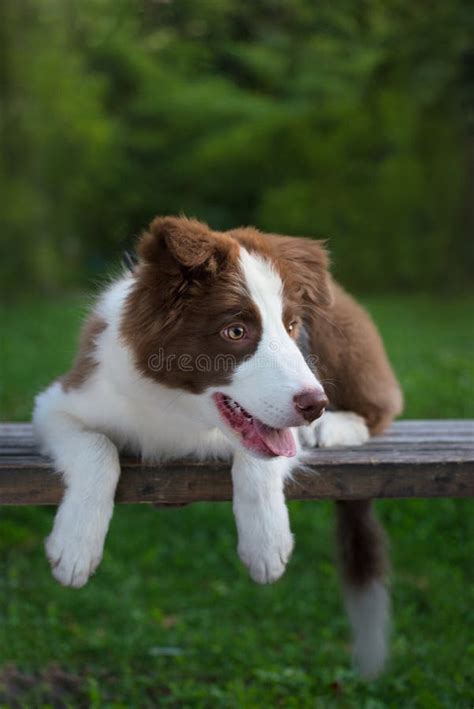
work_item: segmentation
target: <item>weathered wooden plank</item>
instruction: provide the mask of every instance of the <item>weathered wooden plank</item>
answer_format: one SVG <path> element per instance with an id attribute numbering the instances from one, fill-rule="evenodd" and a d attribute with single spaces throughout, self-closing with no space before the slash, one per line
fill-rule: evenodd
<path id="1" fill-rule="evenodd" d="M 457 497 L 474 496 L 474 464 L 468 464 L 444 463 L 415 465 L 378 463 L 371 467 L 366 464 L 322 465 L 312 472 L 302 471 L 296 473 L 294 481 L 289 484 L 287 494 L 290 499 L 343 499 L 429 497 Z M 116 498 L 117 502 L 138 503 L 184 504 L 201 501 L 223 501 L 231 499 L 232 486 L 228 466 L 221 464 L 199 466 L 194 463 L 185 463 L 159 468 L 124 462 Z M 0 474 L 0 502 L 5 505 L 43 504 L 57 504 L 62 497 L 62 486 L 60 476 L 53 474 L 47 465 L 43 468 L 26 464 L 14 474 Z"/>
<path id="2" fill-rule="evenodd" d="M 366 446 L 352 449 L 315 449 L 307 453 L 307 468 L 296 473 L 288 488 L 288 497 L 292 499 L 343 499 L 423 497 L 453 497 L 474 496 L 474 421 L 402 421 L 396 423 L 385 436 L 373 438 Z M 191 461 L 172 461 L 160 466 L 145 464 L 135 459 L 123 458 L 121 479 L 117 491 L 117 501 L 135 503 L 183 504 L 200 501 L 221 501 L 231 499 L 232 489 L 228 463 L 199 463 Z M 63 492 L 60 475 L 53 473 L 49 460 L 38 454 L 30 426 L 26 424 L 0 424 L 0 504 L 57 504 Z"/>
<path id="3" fill-rule="evenodd" d="M 316 467 L 323 465 L 345 465 L 356 464 L 360 465 L 393 464 L 407 464 L 411 465 L 437 463 L 463 463 L 468 464 L 474 462 L 474 448 L 466 446 L 457 446 L 453 448 L 433 448 L 427 446 L 413 448 L 409 447 L 403 448 L 394 447 L 384 448 L 372 448 L 368 446 L 356 448 L 343 448 L 306 450 L 305 459 L 309 465 Z M 32 467 L 50 466 L 48 460 L 34 453 L 26 453 L 21 456 L 13 455 L 0 458 L 0 472 L 12 472 L 25 466 Z M 165 468 L 185 463 L 182 461 L 166 461 Z M 124 457 L 121 462 L 129 466 L 135 464 L 132 459 Z M 202 466 L 204 464 L 185 461 L 186 465 Z M 144 467 L 149 468 L 158 467 L 153 464 L 139 463 Z M 204 465 L 212 465 L 211 462 Z"/>
<path id="4" fill-rule="evenodd" d="M 435 442 L 438 440 L 468 440 L 474 438 L 474 425 L 471 430 L 467 429 L 463 430 L 460 429 L 447 431 L 423 432 L 401 431 L 395 427 L 382 436 L 376 436 L 371 439 L 371 443 L 378 442 L 401 442 L 399 441 L 413 442 L 427 440 Z M 34 437 L 32 431 L 26 432 L 18 436 L 6 433 L 2 430 L 2 426 L 0 423 L 0 449 L 5 445 L 30 446 L 37 445 Z"/>

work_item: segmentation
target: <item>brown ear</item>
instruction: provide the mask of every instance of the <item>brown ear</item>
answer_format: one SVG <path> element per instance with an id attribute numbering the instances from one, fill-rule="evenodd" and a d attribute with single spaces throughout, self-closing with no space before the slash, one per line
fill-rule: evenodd
<path id="1" fill-rule="evenodd" d="M 274 242 L 278 257 L 284 264 L 293 288 L 301 299 L 309 304 L 327 307 L 331 305 L 333 300 L 329 270 L 329 257 L 324 241 L 296 237 L 274 236 Z"/>
<path id="2" fill-rule="evenodd" d="M 219 264 L 218 244 L 216 238 L 207 225 L 196 220 L 183 217 L 157 217 L 152 222 L 147 232 L 143 234 L 139 241 L 138 250 L 139 255 L 145 262 L 162 262 L 166 254 L 170 255 L 176 262 L 186 269 L 193 269 L 201 267 L 205 267 L 207 271 L 215 272 Z"/>

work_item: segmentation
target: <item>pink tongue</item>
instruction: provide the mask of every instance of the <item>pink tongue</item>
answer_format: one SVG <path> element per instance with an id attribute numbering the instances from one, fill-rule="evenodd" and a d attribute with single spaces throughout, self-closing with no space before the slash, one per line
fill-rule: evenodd
<path id="1" fill-rule="evenodd" d="M 296 447 L 293 435 L 290 429 L 275 429 L 256 422 L 256 426 L 259 436 L 274 455 L 279 456 L 292 457 L 296 455 Z"/>

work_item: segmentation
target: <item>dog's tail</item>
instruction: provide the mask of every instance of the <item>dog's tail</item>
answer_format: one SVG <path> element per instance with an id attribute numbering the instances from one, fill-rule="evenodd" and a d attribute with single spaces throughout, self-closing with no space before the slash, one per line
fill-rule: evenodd
<path id="1" fill-rule="evenodd" d="M 367 679 L 375 677 L 382 669 L 388 654 L 388 640 L 390 621 L 390 598 L 387 584 L 388 564 L 386 537 L 383 529 L 373 513 L 371 500 L 357 500 L 336 502 L 337 518 L 337 540 L 345 603 L 353 634 L 353 653 L 354 661 L 361 675 Z"/>

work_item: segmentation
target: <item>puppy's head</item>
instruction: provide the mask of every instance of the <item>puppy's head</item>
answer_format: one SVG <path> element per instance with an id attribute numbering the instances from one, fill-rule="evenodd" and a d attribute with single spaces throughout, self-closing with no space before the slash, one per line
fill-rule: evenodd
<path id="1" fill-rule="evenodd" d="M 320 416 L 327 402 L 323 389 L 315 374 L 305 361 L 297 344 L 308 307 L 325 307 L 330 301 L 326 253 L 319 242 L 264 235 L 253 229 L 241 229 L 223 233 L 212 231 L 203 223 L 183 218 L 156 218 L 141 239 L 138 248 L 139 259 L 122 321 L 122 334 L 132 350 L 136 367 L 145 376 L 169 387 L 188 391 L 201 398 L 203 416 L 243 446 L 259 456 L 295 455 L 295 444 L 289 428 L 307 423 Z"/>

